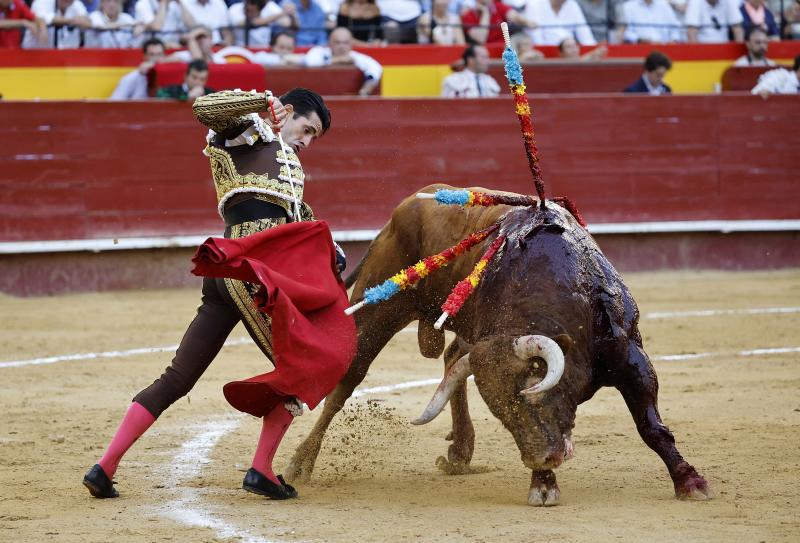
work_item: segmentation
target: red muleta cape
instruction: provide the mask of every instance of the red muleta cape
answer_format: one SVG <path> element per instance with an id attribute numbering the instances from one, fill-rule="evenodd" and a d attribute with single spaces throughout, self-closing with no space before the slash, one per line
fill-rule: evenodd
<path id="1" fill-rule="evenodd" d="M 276 405 L 292 396 L 297 397 L 313 409 L 339 382 L 348 369 L 356 350 L 357 333 L 353 318 L 343 313 L 349 305 L 345 287 L 335 272 L 335 252 L 327 223 L 320 221 L 307 221 L 278 226 L 238 239 L 210 238 L 200 246 L 193 258 L 195 275 L 230 278 L 260 285 L 260 289 L 254 298 L 258 309 L 272 316 L 274 371 L 239 381 L 227 383 L 223 389 L 225 397 L 234 408 L 261 418 Z"/>

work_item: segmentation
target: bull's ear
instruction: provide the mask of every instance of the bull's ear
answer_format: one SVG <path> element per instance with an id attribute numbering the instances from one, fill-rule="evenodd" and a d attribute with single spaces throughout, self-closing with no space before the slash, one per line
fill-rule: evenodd
<path id="1" fill-rule="evenodd" d="M 573 344 L 573 341 L 569 335 L 565 334 L 561 334 L 551 339 L 553 339 L 557 343 L 565 356 L 567 355 Z"/>

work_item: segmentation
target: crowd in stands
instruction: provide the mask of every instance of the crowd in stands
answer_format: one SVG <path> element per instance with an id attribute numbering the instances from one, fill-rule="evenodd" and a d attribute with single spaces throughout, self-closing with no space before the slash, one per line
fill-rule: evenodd
<path id="1" fill-rule="evenodd" d="M 287 30 L 294 32 L 297 46 L 325 46 L 333 28 L 348 28 L 354 45 L 397 43 L 486 44 L 502 42 L 499 24 L 507 21 L 515 33 L 525 33 L 534 45 L 563 45 L 566 40 L 574 40 L 578 45 L 591 46 L 602 43 L 742 42 L 753 27 L 763 30 L 769 40 L 800 38 L 800 0 L 785 0 L 0 0 L 0 47 L 49 48 L 121 48 L 140 47 L 147 38 L 158 37 L 170 49 L 187 41 L 187 33 L 199 26 L 209 29 L 211 44 L 265 47 L 270 44 L 272 33 Z"/>

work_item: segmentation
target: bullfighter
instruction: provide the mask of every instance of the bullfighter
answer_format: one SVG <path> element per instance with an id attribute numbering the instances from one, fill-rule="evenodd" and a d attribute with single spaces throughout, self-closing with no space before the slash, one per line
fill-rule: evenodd
<path id="1" fill-rule="evenodd" d="M 226 225 L 224 240 L 209 239 L 195 256 L 195 274 L 204 275 L 201 303 L 179 346 L 171 364 L 158 379 L 135 396 L 103 457 L 87 473 L 82 482 L 96 498 L 113 498 L 119 496 L 112 480 L 122 456 L 171 404 L 188 393 L 219 352 L 234 326 L 241 320 L 255 342 L 276 368 L 265 375 L 225 385 L 225 396 L 234 407 L 264 419 L 252 466 L 242 482 L 245 490 L 274 499 L 296 498 L 298 492 L 271 468 L 275 453 L 294 416 L 302 414 L 303 402 L 313 409 L 347 371 L 354 348 L 356 330 L 350 317 L 341 318 L 348 301 L 338 273 L 345 267 L 344 255 L 332 241 L 326 225 L 315 220 L 311 208 L 302 201 L 304 173 L 297 155 L 329 130 L 331 115 L 321 96 L 307 89 L 295 88 L 277 99 L 268 92 L 223 91 L 198 98 L 193 105 L 194 116 L 209 129 L 204 153 L 209 159 L 218 201 L 218 210 Z M 334 315 L 325 323 L 320 332 L 320 314 Z M 321 333 L 347 338 L 344 344 Z M 303 291 L 305 281 L 311 294 Z M 268 113 L 265 120 L 258 112 Z"/>

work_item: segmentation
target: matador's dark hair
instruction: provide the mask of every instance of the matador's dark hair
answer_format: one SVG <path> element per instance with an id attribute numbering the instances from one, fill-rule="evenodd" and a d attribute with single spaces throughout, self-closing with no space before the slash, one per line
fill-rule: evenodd
<path id="1" fill-rule="evenodd" d="M 312 112 L 316 112 L 321 121 L 323 133 L 327 131 L 330 126 L 331 120 L 331 114 L 324 101 L 320 95 L 315 92 L 305 88 L 298 87 L 291 90 L 279 97 L 282 104 L 293 104 L 295 115 L 306 116 Z"/>

